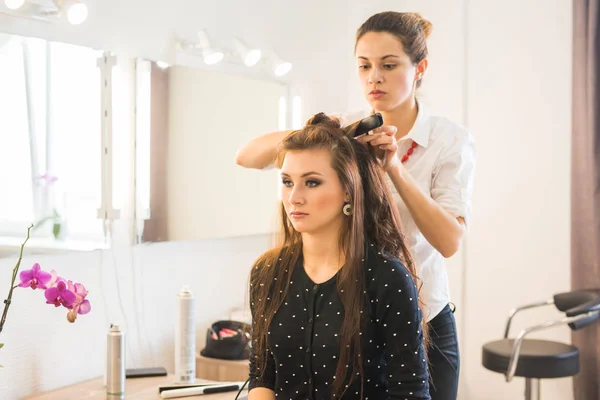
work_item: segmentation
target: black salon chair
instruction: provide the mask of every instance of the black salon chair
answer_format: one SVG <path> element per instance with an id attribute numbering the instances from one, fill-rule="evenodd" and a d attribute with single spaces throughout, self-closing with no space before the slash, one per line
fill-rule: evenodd
<path id="1" fill-rule="evenodd" d="M 524 338 L 530 333 L 561 325 L 567 325 L 573 330 L 577 330 L 597 322 L 600 317 L 600 289 L 588 289 L 556 294 L 549 300 L 522 306 L 510 311 L 504 334 L 504 339 L 486 343 L 482 349 L 482 365 L 489 370 L 504 374 L 508 383 L 515 376 L 525 378 L 525 400 L 540 400 L 540 379 L 569 377 L 576 375 L 579 371 L 579 351 L 577 347 L 559 342 Z M 512 319 L 517 312 L 546 305 L 553 305 L 560 311 L 566 313 L 563 318 L 524 328 L 514 339 L 509 339 L 509 331 Z"/>

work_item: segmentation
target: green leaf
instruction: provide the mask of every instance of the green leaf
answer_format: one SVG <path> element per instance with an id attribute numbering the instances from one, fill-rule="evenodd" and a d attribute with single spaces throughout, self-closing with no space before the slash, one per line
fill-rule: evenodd
<path id="1" fill-rule="evenodd" d="M 58 238 L 60 234 L 61 228 L 61 224 L 59 223 L 54 223 L 53 228 L 53 235 L 55 239 L 59 239 Z"/>
<path id="2" fill-rule="evenodd" d="M 3 343 L 0 343 L 0 348 L 1 348 L 5 345 Z"/>

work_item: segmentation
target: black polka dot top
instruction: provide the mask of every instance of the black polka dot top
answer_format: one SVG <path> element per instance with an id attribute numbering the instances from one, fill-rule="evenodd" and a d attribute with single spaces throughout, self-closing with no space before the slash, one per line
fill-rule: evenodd
<path id="1" fill-rule="evenodd" d="M 331 391 L 339 356 L 339 334 L 344 315 L 344 311 L 336 285 L 336 276 L 321 284 L 314 284 L 306 273 L 300 257 L 290 279 L 289 293 L 273 318 L 267 334 L 268 355 L 266 371 L 262 379 L 258 377 L 253 353 L 250 358 L 250 389 L 261 387 L 273 390 L 277 399 L 303 399 L 326 400 L 334 399 Z M 399 399 L 429 399 L 428 367 L 426 362 L 421 324 L 422 314 L 419 306 L 417 289 L 412 278 L 400 260 L 379 254 L 370 248 L 365 257 L 366 292 L 368 308 L 361 312 L 367 312 L 366 325 L 361 333 L 361 356 L 363 367 L 364 400 Z M 343 399 L 360 399 L 360 379 L 355 379 L 344 394 Z M 259 300 L 251 298 L 251 303 Z"/>

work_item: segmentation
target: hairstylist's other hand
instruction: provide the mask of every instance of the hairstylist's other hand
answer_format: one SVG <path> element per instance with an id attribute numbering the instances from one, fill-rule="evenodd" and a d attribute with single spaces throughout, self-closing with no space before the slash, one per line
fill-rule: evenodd
<path id="1" fill-rule="evenodd" d="M 381 163 L 382 167 L 386 172 L 398 165 L 400 161 L 396 154 L 398 147 L 395 137 L 397 130 L 396 126 L 388 125 L 384 125 L 375 129 L 368 134 L 362 135 L 355 139 L 363 143 L 367 143 L 376 148 L 376 154 Z"/>

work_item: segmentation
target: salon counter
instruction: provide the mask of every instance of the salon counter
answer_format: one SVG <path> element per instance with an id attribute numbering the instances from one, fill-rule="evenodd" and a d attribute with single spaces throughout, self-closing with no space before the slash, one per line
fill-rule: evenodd
<path id="1" fill-rule="evenodd" d="M 25 398 L 29 400 L 106 400 L 106 389 L 103 383 L 103 377 L 94 379 L 34 396 Z M 162 399 L 158 391 L 158 387 L 173 385 L 174 379 L 174 375 L 170 375 L 163 377 L 126 379 L 126 400 L 160 400 Z M 237 391 L 223 393 L 188 397 L 183 397 L 180 399 L 230 400 L 234 400 L 237 393 Z M 247 389 L 240 394 L 240 398 L 247 395 Z M 197 379 L 195 383 L 210 382 L 203 380 Z"/>

